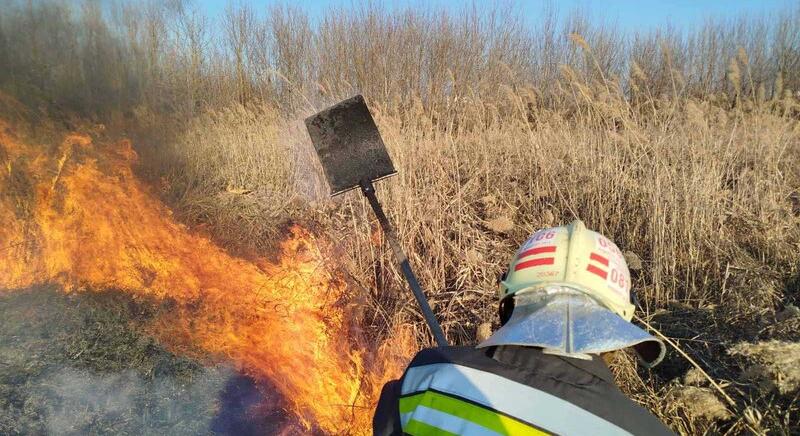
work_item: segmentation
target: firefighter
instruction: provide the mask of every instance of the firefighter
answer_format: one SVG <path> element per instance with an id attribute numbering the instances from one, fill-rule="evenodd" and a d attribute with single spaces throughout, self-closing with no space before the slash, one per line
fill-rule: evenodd
<path id="1" fill-rule="evenodd" d="M 663 343 L 630 322 L 635 308 L 629 272 L 623 255 L 613 242 L 596 232 L 587 229 L 580 220 L 569 225 L 541 230 L 532 235 L 517 252 L 500 283 L 500 329 L 477 347 L 439 347 L 422 350 L 413 359 L 400 380 L 389 382 L 384 387 L 373 420 L 375 435 L 404 434 L 466 434 L 470 435 L 521 434 L 601 435 L 610 434 L 672 434 L 658 419 L 626 397 L 618 388 L 601 354 L 632 347 L 644 365 L 650 367 L 660 362 L 666 352 Z"/>

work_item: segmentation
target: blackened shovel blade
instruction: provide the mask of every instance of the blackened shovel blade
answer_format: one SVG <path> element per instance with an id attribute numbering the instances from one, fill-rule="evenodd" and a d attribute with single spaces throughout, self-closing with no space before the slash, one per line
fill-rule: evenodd
<path id="1" fill-rule="evenodd" d="M 362 180 L 375 181 L 397 174 L 376 125 L 362 96 L 357 95 L 309 117 L 305 121 L 310 137 L 319 157 L 333 196 L 358 187 Z"/>

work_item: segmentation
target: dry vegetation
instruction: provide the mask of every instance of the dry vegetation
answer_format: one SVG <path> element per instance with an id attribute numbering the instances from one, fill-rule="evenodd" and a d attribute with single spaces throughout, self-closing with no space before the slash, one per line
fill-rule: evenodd
<path id="1" fill-rule="evenodd" d="M 800 431 L 796 369 L 799 319 L 796 309 L 800 278 L 800 10 L 787 10 L 777 16 L 712 21 L 686 32 L 668 28 L 641 35 L 624 35 L 574 14 L 560 21 L 552 10 L 533 28 L 526 28 L 513 10 L 472 8 L 457 16 L 437 11 L 384 11 L 372 5 L 326 12 L 317 23 L 297 8 L 277 7 L 264 11 L 232 6 L 214 23 L 183 2 L 114 5 L 11 1 L 0 16 L 0 85 L 46 117 L 68 120 L 69 113 L 98 119 L 115 131 L 133 135 L 145 162 L 141 169 L 186 222 L 200 224 L 234 250 L 265 252 L 277 241 L 286 221 L 301 221 L 335 242 L 340 269 L 368 298 L 363 327 L 380 339 L 402 324 L 413 324 L 421 347 L 431 343 L 410 294 L 405 291 L 365 203 L 355 194 L 329 201 L 301 118 L 356 91 L 366 95 L 400 175 L 378 188 L 451 342 L 473 344 L 479 324 L 495 321 L 495 283 L 513 250 L 532 230 L 580 218 L 641 260 L 634 272 L 635 286 L 646 310 L 641 316 L 679 344 L 735 401 L 731 406 L 675 351 L 654 371 L 639 370 L 627 355 L 618 356 L 614 366 L 622 387 L 679 432 L 788 433 Z"/>

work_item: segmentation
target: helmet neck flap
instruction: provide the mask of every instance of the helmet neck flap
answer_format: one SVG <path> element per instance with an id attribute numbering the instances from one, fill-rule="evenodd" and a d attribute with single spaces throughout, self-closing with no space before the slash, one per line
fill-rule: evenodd
<path id="1" fill-rule="evenodd" d="M 561 355 L 574 358 L 589 359 L 591 354 L 597 354 L 629 347 L 633 347 L 638 351 L 647 349 L 649 353 L 640 353 L 643 362 L 650 367 L 656 364 L 663 358 L 665 349 L 662 343 L 638 327 L 626 321 L 613 312 L 607 309 L 595 299 L 583 292 L 566 286 L 554 285 L 530 291 L 523 291 L 514 296 L 514 308 L 509 320 L 487 340 L 480 344 L 478 348 L 503 345 L 532 346 L 543 348 L 545 353 Z"/>

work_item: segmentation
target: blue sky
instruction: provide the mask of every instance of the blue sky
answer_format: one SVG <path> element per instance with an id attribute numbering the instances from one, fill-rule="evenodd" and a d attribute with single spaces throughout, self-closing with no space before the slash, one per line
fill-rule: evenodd
<path id="1" fill-rule="evenodd" d="M 707 17 L 735 17 L 741 14 L 750 15 L 768 14 L 797 5 L 797 1 L 783 0 L 606 0 L 562 0 L 558 1 L 540 0 L 516 0 L 515 3 L 530 22 L 536 22 L 541 15 L 545 5 L 552 2 L 562 14 L 578 8 L 591 18 L 597 20 L 604 20 L 619 25 L 621 29 L 628 31 L 643 31 L 667 23 L 684 28 L 700 23 Z M 234 0 L 252 5 L 258 10 L 264 10 L 267 4 L 279 2 L 300 6 L 308 11 L 312 17 L 317 17 L 330 6 L 347 7 L 353 4 L 359 4 L 361 0 L 313 0 L 288 2 L 281 0 Z M 457 10 L 472 2 L 451 0 L 387 0 L 382 2 L 374 1 L 385 5 L 389 8 L 404 8 L 410 6 L 442 8 Z M 212 16 L 223 13 L 227 0 L 197 0 L 202 8 Z"/>

